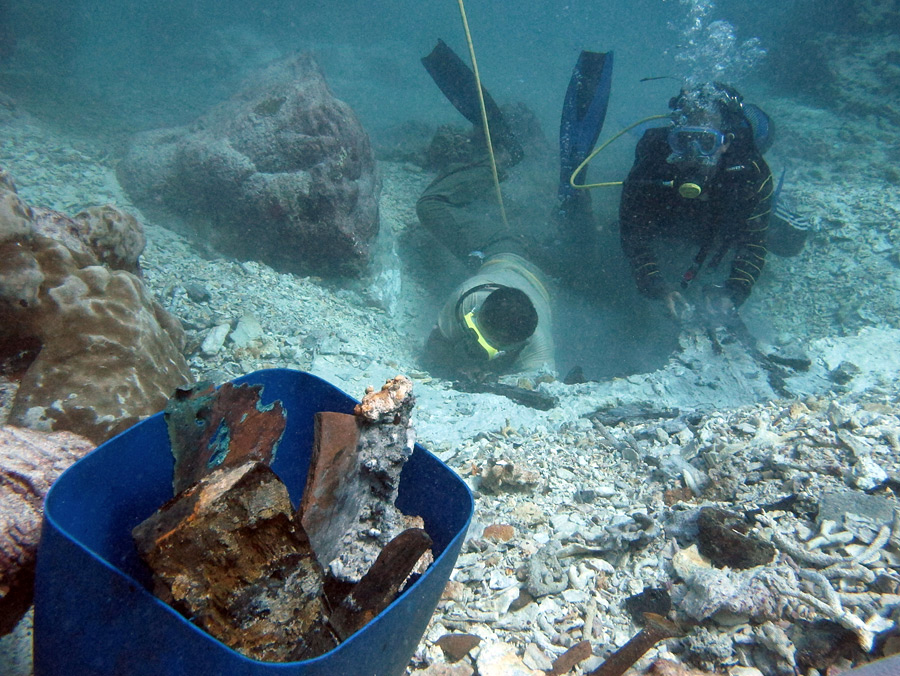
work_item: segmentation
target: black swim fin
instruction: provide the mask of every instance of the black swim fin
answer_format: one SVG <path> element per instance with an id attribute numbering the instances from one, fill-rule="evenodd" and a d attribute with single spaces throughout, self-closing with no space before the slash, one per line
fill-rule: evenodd
<path id="1" fill-rule="evenodd" d="M 605 53 L 582 51 L 572 73 L 563 106 L 560 129 L 560 174 L 559 199 L 562 206 L 576 197 L 576 191 L 569 183 L 572 173 L 592 151 L 601 131 L 605 118 L 610 93 L 613 64 L 613 51 Z M 578 176 L 578 183 L 584 183 L 585 171 Z"/>
<path id="2" fill-rule="evenodd" d="M 473 70 L 440 38 L 431 53 L 421 59 L 424 67 L 445 96 L 462 115 L 478 129 L 482 129 L 482 119 L 475 78 Z M 486 89 L 482 86 L 482 92 L 493 143 L 504 148 L 509 154 L 513 162 L 518 162 L 522 156 L 522 147 L 505 123 L 499 107 Z"/>

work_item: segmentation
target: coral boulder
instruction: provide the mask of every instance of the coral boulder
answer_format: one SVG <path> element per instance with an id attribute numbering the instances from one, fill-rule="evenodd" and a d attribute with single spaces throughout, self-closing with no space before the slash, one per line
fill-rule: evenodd
<path id="1" fill-rule="evenodd" d="M 0 171 L 0 366 L 19 385 L 9 413 L 9 423 L 45 431 L 66 430 L 81 434 L 97 444 L 162 408 L 175 388 L 189 381 L 189 371 L 182 354 L 185 338 L 181 325 L 152 298 L 139 277 L 125 270 L 109 269 L 102 261 L 137 269 L 137 250 L 144 246 L 137 222 L 107 206 L 98 214 L 69 218 L 58 212 L 31 208 L 19 198 L 9 177 Z M 84 221 L 100 221 L 92 231 Z"/>

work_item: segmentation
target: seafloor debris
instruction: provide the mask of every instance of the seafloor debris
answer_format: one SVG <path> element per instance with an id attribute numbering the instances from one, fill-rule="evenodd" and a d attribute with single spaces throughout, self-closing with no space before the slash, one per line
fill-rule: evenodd
<path id="1" fill-rule="evenodd" d="M 775 555 L 775 549 L 772 544 L 748 534 L 750 527 L 739 515 L 725 510 L 709 507 L 705 507 L 700 510 L 698 517 L 698 538 L 699 552 L 708 558 L 715 566 L 739 569 L 746 569 L 765 564 L 773 560 Z"/>
<path id="2" fill-rule="evenodd" d="M 543 411 L 551 410 L 559 405 L 559 399 L 552 395 L 532 389 L 528 389 L 524 387 L 489 381 L 456 381 L 453 388 L 464 392 L 481 392 L 503 396 L 517 403 L 527 407 Z"/>
<path id="3" fill-rule="evenodd" d="M 560 547 L 558 542 L 552 542 L 540 549 L 529 558 L 526 569 L 526 589 L 535 598 L 564 591 L 569 586 L 569 580 L 565 570 L 559 561 L 557 554 Z"/>
<path id="4" fill-rule="evenodd" d="M 438 639 L 434 644 L 441 648 L 448 662 L 452 663 L 460 660 L 482 641 L 478 636 L 472 634 L 458 633 L 452 634 L 447 634 Z"/>
<path id="5" fill-rule="evenodd" d="M 332 576 L 343 582 L 357 583 L 374 562 L 386 544 L 404 530 L 423 526 L 420 519 L 404 515 L 394 506 L 399 485 L 400 472 L 412 452 L 415 439 L 410 417 L 414 403 L 411 381 L 404 376 L 397 376 L 386 383 L 379 391 L 369 390 L 355 410 L 355 416 L 336 413 L 318 413 L 316 420 L 317 437 L 301 509 L 303 523 L 323 564 Z"/>
<path id="6" fill-rule="evenodd" d="M 175 461 L 173 485 L 176 494 L 197 482 L 215 468 L 226 465 L 234 466 L 250 460 L 271 464 L 286 426 L 285 414 L 281 402 L 276 401 L 267 406 L 261 406 L 259 401 L 261 386 L 223 384 L 217 391 L 210 382 L 200 382 L 184 388 L 178 388 L 166 407 L 165 416 Z"/>
<path id="7" fill-rule="evenodd" d="M 336 646 L 338 641 L 328 624 L 323 586 L 325 577 L 307 538 L 295 519 L 287 489 L 267 465 L 251 461 L 235 467 L 222 467 L 183 492 L 134 530 L 134 538 L 142 557 L 154 572 L 154 592 L 163 600 L 185 613 L 191 620 L 224 643 L 250 657 L 265 661 L 295 661 L 319 655 Z"/>
<path id="8" fill-rule="evenodd" d="M 432 545 L 432 541 L 424 529 L 412 528 L 401 533 L 386 544 L 371 567 L 362 578 L 343 599 L 338 607 L 334 609 L 329 618 L 329 623 L 341 640 L 346 639 L 370 621 L 391 603 L 415 566 Z"/>
<path id="9" fill-rule="evenodd" d="M 357 631 L 389 605 L 415 568 L 429 565 L 431 540 L 418 517 L 405 517 L 394 506 L 401 468 L 414 447 L 409 418 L 413 402 L 409 380 L 399 375 L 378 396 L 370 392 L 357 409 L 379 412 L 367 418 L 335 413 L 317 413 L 315 448 L 301 510 L 294 513 L 287 488 L 268 466 L 285 428 L 285 415 L 280 402 L 259 406 L 261 387 L 223 385 L 217 392 L 206 383 L 178 392 L 166 411 L 176 463 L 174 486 L 182 491 L 132 531 L 138 550 L 153 571 L 155 593 L 218 639 L 253 659 L 279 662 L 301 660 L 323 654 Z M 322 564 L 353 569 L 355 577 L 328 576 Z M 313 538 L 303 527 L 308 521 Z"/>
<path id="10" fill-rule="evenodd" d="M 531 492 L 540 482 L 541 476 L 536 472 L 525 467 L 520 463 L 516 463 L 503 459 L 490 459 L 484 466 L 481 472 L 481 480 L 479 487 L 483 490 L 493 493 L 505 491 Z"/>
<path id="11" fill-rule="evenodd" d="M 504 523 L 514 527 L 512 539 L 470 538 L 459 558 L 453 581 L 460 587 L 441 601 L 416 664 L 440 664 L 447 660 L 432 642 L 449 630 L 478 634 L 483 641 L 459 662 L 480 666 L 483 645 L 500 643 L 532 669 L 550 670 L 552 662 L 580 641 L 590 640 L 594 653 L 572 673 L 588 673 L 634 634 L 634 624 L 625 609 L 626 599 L 647 588 L 664 589 L 672 598 L 667 615 L 693 627 L 688 634 L 655 647 L 637 664 L 636 674 L 653 662 L 651 673 L 699 674 L 717 672 L 746 676 L 829 674 L 894 650 L 900 606 L 900 522 L 893 517 L 900 504 L 894 493 L 900 473 L 900 408 L 885 394 L 830 400 L 775 402 L 728 411 L 609 420 L 610 426 L 593 420 L 541 434 L 482 435 L 454 450 L 453 464 L 476 489 L 476 516 L 483 524 Z M 493 467 L 497 457 L 540 476 L 540 490 L 487 492 L 479 468 Z M 888 477 L 865 492 L 856 489 L 860 475 L 859 458 L 874 458 Z M 686 466 L 712 480 L 687 492 Z M 716 557 L 716 565 L 697 550 L 703 539 Z M 677 456 L 683 464 L 653 464 L 649 459 Z M 548 590 L 530 589 L 545 579 L 556 584 Z M 593 491 L 591 502 L 575 499 L 583 491 Z"/>
<path id="12" fill-rule="evenodd" d="M 379 391 L 375 391 L 372 387 L 368 388 L 362 401 L 354 409 L 354 414 L 368 423 L 374 423 L 390 421 L 394 424 L 398 425 L 402 423 L 408 426 L 408 418 L 415 400 L 412 396 L 412 380 L 402 375 L 394 378 L 385 383 Z"/>
<path id="13" fill-rule="evenodd" d="M 683 630 L 677 624 L 663 617 L 647 613 L 645 617 L 644 627 L 624 645 L 606 659 L 602 665 L 588 674 L 588 676 L 621 676 L 639 660 L 648 651 L 661 641 L 683 635 Z"/>

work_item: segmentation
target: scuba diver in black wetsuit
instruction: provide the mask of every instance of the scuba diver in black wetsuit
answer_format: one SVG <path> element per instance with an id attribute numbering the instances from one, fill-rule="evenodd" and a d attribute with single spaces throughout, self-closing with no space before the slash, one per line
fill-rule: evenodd
<path id="1" fill-rule="evenodd" d="M 709 83 L 683 90 L 670 101 L 672 125 L 646 131 L 636 147 L 634 164 L 624 183 L 619 212 L 621 242 L 640 292 L 649 298 L 664 299 L 670 312 L 678 318 L 688 306 L 682 294 L 712 253 L 709 267 L 715 267 L 730 249 L 736 251 L 723 285 L 706 289 L 706 311 L 710 316 L 730 316 L 747 299 L 765 264 L 767 235 L 775 187 L 753 124 L 764 114 L 756 107 L 744 103 L 740 94 L 732 87 L 719 83 Z M 663 278 L 657 257 L 659 245 L 666 240 L 688 241 L 699 249 L 676 287 Z"/>

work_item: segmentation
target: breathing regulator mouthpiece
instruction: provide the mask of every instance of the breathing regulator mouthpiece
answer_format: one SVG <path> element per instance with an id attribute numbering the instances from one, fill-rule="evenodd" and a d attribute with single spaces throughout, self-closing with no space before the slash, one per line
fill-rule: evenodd
<path id="1" fill-rule="evenodd" d="M 702 189 L 699 184 L 691 182 L 685 182 L 678 187 L 678 191 L 681 197 L 688 199 L 694 199 L 700 196 Z"/>

